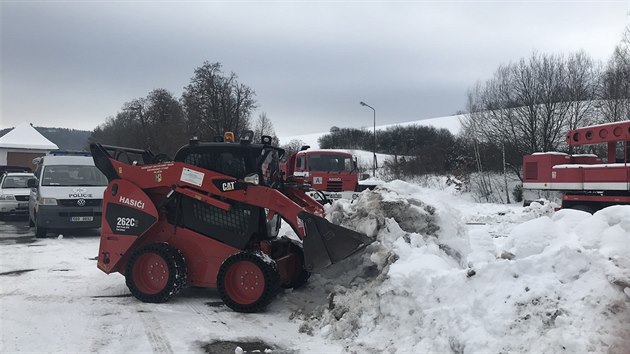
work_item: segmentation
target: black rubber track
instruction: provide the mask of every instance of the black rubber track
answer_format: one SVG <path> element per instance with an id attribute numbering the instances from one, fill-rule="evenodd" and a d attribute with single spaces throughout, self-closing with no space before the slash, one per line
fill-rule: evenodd
<path id="1" fill-rule="evenodd" d="M 220 267 L 217 277 L 217 289 L 222 300 L 228 307 L 237 312 L 249 313 L 258 312 L 262 310 L 273 300 L 279 289 L 280 285 L 280 277 L 274 262 L 270 264 L 264 260 L 257 254 L 249 252 L 241 252 L 227 258 Z M 262 295 L 253 303 L 244 305 L 233 300 L 225 290 L 226 274 L 231 266 L 240 261 L 249 261 L 255 264 L 262 272 L 264 277 L 265 285 Z"/>
<path id="2" fill-rule="evenodd" d="M 144 302 L 155 303 L 160 303 L 168 301 L 172 297 L 178 294 L 182 288 L 186 285 L 186 268 L 185 261 L 180 252 L 176 249 L 165 243 L 156 243 L 143 246 L 133 252 L 127 264 L 125 275 L 126 279 L 126 284 L 134 297 Z M 132 274 L 134 264 L 140 256 L 147 253 L 153 253 L 159 256 L 166 262 L 169 272 L 169 277 L 167 283 L 163 289 L 155 294 L 146 294 L 139 290 L 134 282 Z"/>

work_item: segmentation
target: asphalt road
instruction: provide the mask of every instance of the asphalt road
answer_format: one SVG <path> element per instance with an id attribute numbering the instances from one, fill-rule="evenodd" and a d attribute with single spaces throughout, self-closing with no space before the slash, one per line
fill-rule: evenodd
<path id="1" fill-rule="evenodd" d="M 34 229 L 28 226 L 28 216 L 5 216 L 0 219 L 0 245 L 5 244 L 34 243 L 37 240 L 34 233 Z M 48 234 L 49 238 L 62 236 L 65 237 L 98 237 L 100 234 L 100 229 L 81 229 L 77 230 L 57 230 Z"/>

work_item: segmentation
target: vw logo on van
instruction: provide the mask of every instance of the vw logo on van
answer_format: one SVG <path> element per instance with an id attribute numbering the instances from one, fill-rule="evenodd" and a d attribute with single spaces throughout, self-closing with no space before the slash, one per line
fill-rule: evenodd
<path id="1" fill-rule="evenodd" d="M 86 202 L 85 199 L 78 199 L 77 201 L 77 205 L 80 206 L 85 206 Z"/>

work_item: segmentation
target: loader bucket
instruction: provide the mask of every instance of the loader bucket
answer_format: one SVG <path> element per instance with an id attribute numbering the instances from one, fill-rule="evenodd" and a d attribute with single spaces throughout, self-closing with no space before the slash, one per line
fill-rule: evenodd
<path id="1" fill-rule="evenodd" d="M 355 231 L 333 224 L 321 217 L 304 212 L 300 212 L 299 217 L 304 223 L 306 234 L 303 240 L 304 257 L 306 270 L 313 271 L 320 269 L 340 261 L 350 256 L 373 242 L 369 237 Z"/>

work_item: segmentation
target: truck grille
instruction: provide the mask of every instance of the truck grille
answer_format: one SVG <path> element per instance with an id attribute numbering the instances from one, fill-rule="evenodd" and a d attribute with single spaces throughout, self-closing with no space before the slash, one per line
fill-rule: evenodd
<path id="1" fill-rule="evenodd" d="M 102 202 L 102 199 L 84 199 L 85 205 L 81 205 L 77 202 L 81 199 L 58 199 L 58 204 L 62 206 L 75 207 L 88 207 L 101 206 Z"/>
<path id="2" fill-rule="evenodd" d="M 326 191 L 333 192 L 341 192 L 342 190 L 342 181 L 328 181 L 327 184 Z"/>
<path id="3" fill-rule="evenodd" d="M 27 201 L 29 200 L 29 196 L 17 195 L 15 195 L 15 199 L 18 201 Z"/>

